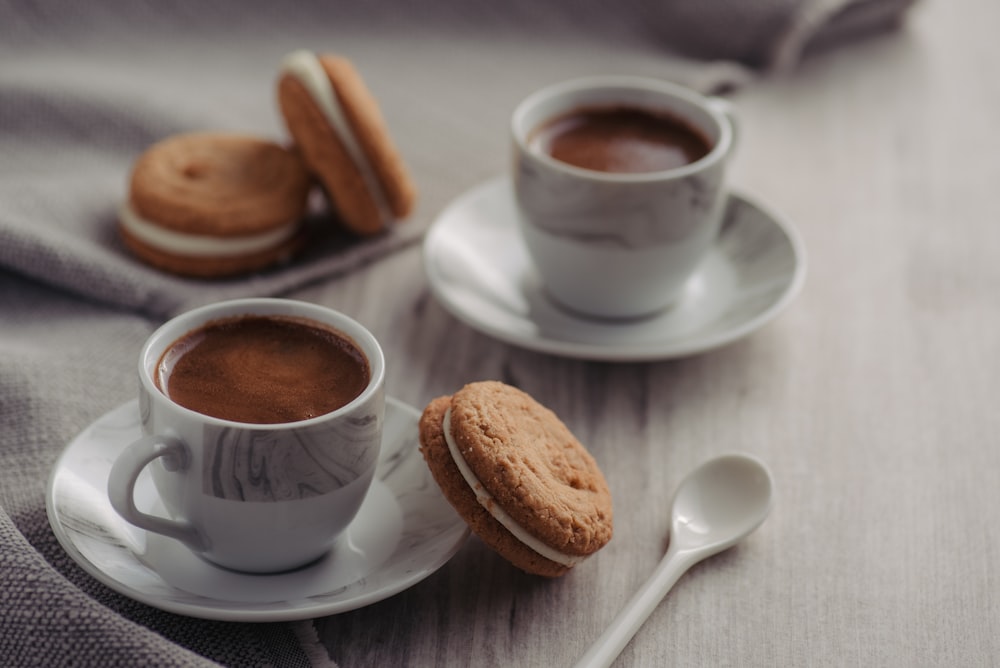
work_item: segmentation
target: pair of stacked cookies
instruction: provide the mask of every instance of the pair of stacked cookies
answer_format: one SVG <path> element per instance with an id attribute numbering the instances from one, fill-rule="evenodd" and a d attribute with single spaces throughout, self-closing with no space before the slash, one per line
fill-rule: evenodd
<path id="1" fill-rule="evenodd" d="M 452 395 L 435 398 L 424 409 L 419 424 L 420 449 L 441 492 L 483 542 L 524 572 L 550 577 L 559 577 L 609 542 L 613 530 L 612 501 L 607 483 L 595 460 L 554 413 L 521 390 L 494 380 L 470 383 Z"/>
<path id="2" fill-rule="evenodd" d="M 279 107 L 294 144 L 291 148 L 254 136 L 212 132 L 175 135 L 153 145 L 137 159 L 132 172 L 127 200 L 120 210 L 119 230 L 124 243 L 136 256 L 154 266 L 176 274 L 195 277 L 222 277 L 259 270 L 291 258 L 306 243 L 307 233 L 304 223 L 311 191 L 316 181 L 324 189 L 342 225 L 359 236 L 376 235 L 411 212 L 417 194 L 402 160 L 390 138 L 377 103 L 351 62 L 343 57 L 296 50 L 283 61 L 277 89 Z"/>

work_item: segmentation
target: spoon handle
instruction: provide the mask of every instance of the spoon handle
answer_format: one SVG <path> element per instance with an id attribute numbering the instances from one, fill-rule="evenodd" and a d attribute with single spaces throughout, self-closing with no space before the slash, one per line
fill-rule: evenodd
<path id="1" fill-rule="evenodd" d="M 671 546 L 649 578 L 632 597 L 607 628 L 575 665 L 575 668 L 605 668 L 611 664 L 680 577 L 698 560 L 696 555 L 680 550 L 676 550 Z"/>

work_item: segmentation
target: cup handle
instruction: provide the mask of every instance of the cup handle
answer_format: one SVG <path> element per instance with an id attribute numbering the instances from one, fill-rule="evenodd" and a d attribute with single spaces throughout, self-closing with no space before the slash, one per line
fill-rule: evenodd
<path id="1" fill-rule="evenodd" d="M 108 493 L 111 504 L 115 511 L 130 523 L 140 528 L 179 540 L 196 552 L 204 552 L 207 547 L 206 542 L 191 523 L 155 516 L 139 511 L 134 502 L 134 490 L 139 475 L 146 466 L 158 457 L 164 457 L 164 466 L 169 471 L 180 471 L 188 467 L 190 458 L 187 447 L 180 439 L 169 436 L 154 435 L 141 438 L 130 445 L 117 457 L 112 466 L 108 482 Z"/>
<path id="2" fill-rule="evenodd" d="M 716 96 L 705 98 L 709 106 L 726 117 L 729 121 L 733 134 L 733 146 L 735 148 L 739 141 L 740 135 L 740 126 L 736 111 L 735 105 L 728 99 Z"/>

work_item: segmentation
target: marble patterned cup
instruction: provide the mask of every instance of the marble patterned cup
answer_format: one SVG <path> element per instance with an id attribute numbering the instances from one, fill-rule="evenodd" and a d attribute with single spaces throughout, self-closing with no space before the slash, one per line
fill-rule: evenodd
<path id="1" fill-rule="evenodd" d="M 357 513 L 373 479 L 379 455 L 384 414 L 384 357 L 377 340 L 366 328 L 344 315 L 319 305 L 283 299 L 246 299 L 218 303 L 190 311 L 169 321 L 151 335 L 141 350 L 138 367 L 140 417 L 144 436 L 126 448 L 113 463 L 107 489 L 113 508 L 130 524 L 177 539 L 200 556 L 223 567 L 246 572 L 278 572 L 305 565 L 326 554 Z M 339 331 L 353 341 L 368 359 L 371 379 L 361 394 L 342 408 L 307 420 L 280 424 L 245 424 L 204 415 L 175 403 L 158 388 L 153 377 L 162 353 L 177 339 L 210 321 L 244 314 L 289 316 L 310 319 Z M 168 517 L 138 510 L 135 497 L 137 479 L 147 469 Z"/>
<path id="2" fill-rule="evenodd" d="M 514 155 L 512 175 L 521 235 L 547 293 L 557 302 L 580 314 L 609 318 L 635 318 L 664 310 L 678 299 L 688 280 L 713 243 L 719 231 L 727 197 L 724 173 L 734 145 L 734 127 L 728 103 L 658 79 L 629 76 L 595 76 L 558 83 L 531 94 L 515 108 L 511 122 Z M 578 109 L 604 106 L 621 106 L 663 112 L 692 126 L 708 139 L 712 149 L 704 157 L 688 165 L 670 170 L 623 174 L 584 169 L 560 161 L 530 144 L 531 134 L 548 121 Z"/>

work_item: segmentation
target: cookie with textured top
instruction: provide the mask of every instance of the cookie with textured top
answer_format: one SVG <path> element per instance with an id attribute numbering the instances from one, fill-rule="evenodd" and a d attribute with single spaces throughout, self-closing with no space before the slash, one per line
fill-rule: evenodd
<path id="1" fill-rule="evenodd" d="M 136 159 L 131 175 L 128 198 L 119 211 L 119 232 L 126 246 L 139 258 L 156 267 L 180 275 L 196 277 L 221 277 L 258 270 L 288 259 L 304 244 L 303 219 L 312 178 L 298 154 L 274 143 L 249 136 L 219 133 L 192 133 L 172 136 L 151 146 Z"/>
<path id="2" fill-rule="evenodd" d="M 521 390 L 496 381 L 484 381 L 468 384 L 453 395 L 434 398 L 424 409 L 419 424 L 420 449 L 442 493 L 484 542 L 523 571 L 549 577 L 561 576 L 611 540 L 613 528 L 612 501 L 607 483 L 595 460 L 554 413 Z"/>
<path id="3" fill-rule="evenodd" d="M 416 197 L 416 191 L 403 162 L 390 138 L 377 102 L 350 61 L 332 54 L 317 55 L 309 51 L 300 50 L 287 55 L 282 64 L 278 84 L 278 102 L 287 127 L 311 170 L 323 186 L 345 226 L 361 236 L 373 235 L 387 228 L 393 221 L 405 218 L 412 210 Z"/>

